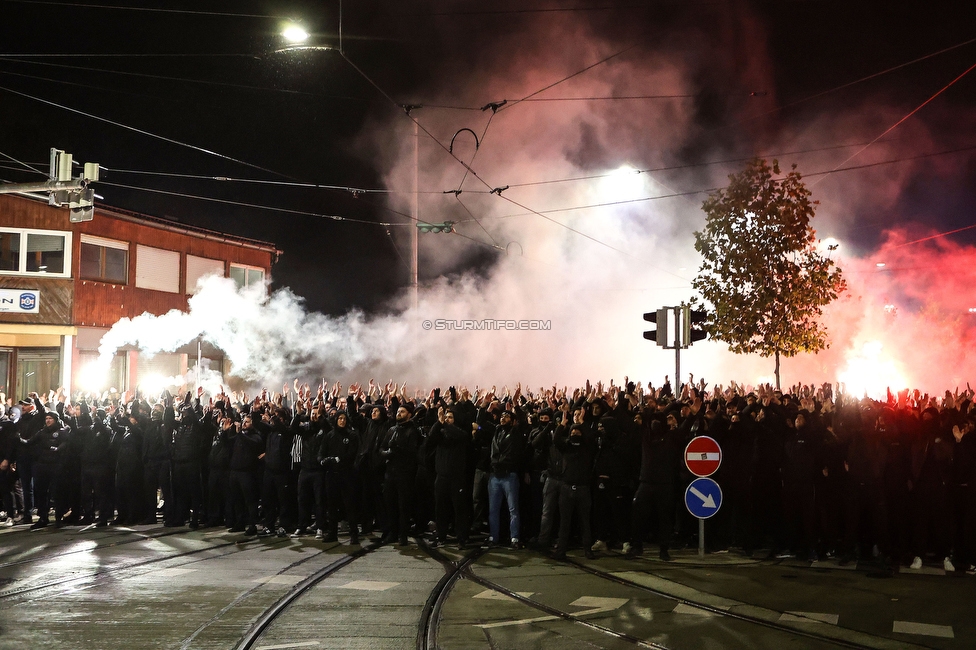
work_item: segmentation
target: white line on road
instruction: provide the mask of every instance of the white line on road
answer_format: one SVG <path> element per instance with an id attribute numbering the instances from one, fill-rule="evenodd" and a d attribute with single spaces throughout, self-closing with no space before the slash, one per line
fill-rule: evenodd
<path id="1" fill-rule="evenodd" d="M 931 636 L 945 638 L 954 638 L 953 628 L 949 626 L 920 623 L 916 622 L 894 621 L 892 631 L 896 633 L 920 635 Z"/>
<path id="2" fill-rule="evenodd" d="M 360 580 L 347 583 L 347 584 L 335 586 L 337 588 L 360 590 L 369 591 L 384 591 L 399 585 L 401 583 L 395 582 L 388 582 L 376 581 Z"/>
<path id="3" fill-rule="evenodd" d="M 824 623 L 832 625 L 837 625 L 839 620 L 839 615 L 835 614 L 820 613 L 814 612 L 807 612 L 792 611 L 784 612 L 779 618 L 779 622 L 810 623 Z"/>
<path id="4" fill-rule="evenodd" d="M 283 650 L 292 648 L 307 647 L 319 645 L 320 641 L 307 641 L 305 642 L 299 642 L 282 644 L 261 646 L 256 647 L 255 650 Z"/>

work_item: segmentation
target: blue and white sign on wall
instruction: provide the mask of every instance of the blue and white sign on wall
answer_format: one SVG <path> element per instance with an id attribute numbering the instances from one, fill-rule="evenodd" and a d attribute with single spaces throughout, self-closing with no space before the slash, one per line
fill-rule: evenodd
<path id="1" fill-rule="evenodd" d="M 0 312 L 15 313 L 39 313 L 39 296 L 40 292 L 36 290 L 12 289 L 0 289 Z"/>
<path id="2" fill-rule="evenodd" d="M 722 492 L 718 484 L 710 478 L 698 478 L 689 485 L 685 493 L 685 503 L 688 510 L 695 518 L 706 519 L 711 517 L 717 513 L 721 506 L 722 500 Z"/>

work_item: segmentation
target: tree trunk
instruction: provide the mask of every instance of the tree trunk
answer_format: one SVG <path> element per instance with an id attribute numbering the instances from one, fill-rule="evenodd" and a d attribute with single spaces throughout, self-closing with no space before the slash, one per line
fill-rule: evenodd
<path id="1" fill-rule="evenodd" d="M 779 390 L 781 389 L 780 380 L 780 355 L 778 349 L 775 352 L 775 373 L 776 389 Z"/>

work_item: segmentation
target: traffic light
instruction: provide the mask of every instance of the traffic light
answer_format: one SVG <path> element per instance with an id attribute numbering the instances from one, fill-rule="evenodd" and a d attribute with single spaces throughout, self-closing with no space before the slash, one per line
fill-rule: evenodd
<path id="1" fill-rule="evenodd" d="M 703 310 L 694 310 L 689 306 L 686 305 L 682 307 L 682 347 L 688 347 L 696 341 L 706 339 L 708 335 L 704 328 L 704 324 L 707 319 L 707 312 Z"/>
<path id="2" fill-rule="evenodd" d="M 657 328 L 643 332 L 643 338 L 651 341 L 655 341 L 658 346 L 666 347 L 668 342 L 668 308 L 662 308 L 653 312 L 643 313 L 644 320 L 657 325 Z"/>

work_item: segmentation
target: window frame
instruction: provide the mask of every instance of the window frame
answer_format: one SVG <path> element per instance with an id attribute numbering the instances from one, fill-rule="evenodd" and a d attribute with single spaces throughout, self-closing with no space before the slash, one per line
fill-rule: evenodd
<path id="1" fill-rule="evenodd" d="M 244 270 L 245 284 L 241 287 L 237 289 L 248 288 L 251 286 L 248 279 L 248 271 L 260 271 L 262 274 L 262 281 L 267 281 L 268 272 L 265 268 L 258 266 L 236 263 L 229 263 L 228 272 L 228 277 L 233 279 L 232 270 L 236 268 Z"/>
<path id="2" fill-rule="evenodd" d="M 19 228 L 0 226 L 0 233 L 17 234 L 20 238 L 20 246 L 18 264 L 18 270 L 0 270 L 0 275 L 7 276 L 47 277 L 52 278 L 72 278 L 72 232 L 52 230 Z M 27 244 L 28 235 L 36 235 L 59 236 L 64 239 L 63 258 L 63 270 L 60 274 L 44 271 L 27 271 L 27 259 L 28 255 Z"/>
<path id="3" fill-rule="evenodd" d="M 78 275 L 79 279 L 96 282 L 118 285 L 129 285 L 130 245 L 131 243 L 82 233 L 80 237 L 79 262 L 79 270 Z M 105 249 L 123 250 L 125 253 L 125 277 L 122 281 L 110 279 L 105 277 L 88 277 L 83 274 L 82 269 L 83 257 L 82 248 L 85 244 Z M 103 254 L 100 260 L 100 268 L 104 269 L 105 265 L 105 259 Z"/>

